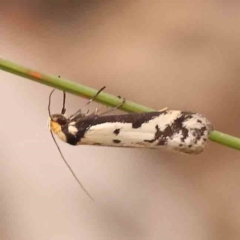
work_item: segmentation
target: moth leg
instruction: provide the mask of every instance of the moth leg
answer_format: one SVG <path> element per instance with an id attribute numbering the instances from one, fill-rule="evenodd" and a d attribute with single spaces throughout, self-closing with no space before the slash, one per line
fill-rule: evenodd
<path id="1" fill-rule="evenodd" d="M 63 104 L 61 112 L 62 116 L 63 115 L 66 113 L 66 109 L 65 105 L 66 101 L 66 93 L 67 92 L 63 91 Z"/>
<path id="2" fill-rule="evenodd" d="M 107 87 L 103 86 L 102 88 L 97 91 L 97 93 L 92 97 L 94 98 L 92 98 L 87 102 L 85 106 L 84 106 L 81 108 L 88 106 L 91 102 L 92 104 L 92 100 L 93 102 L 99 94 Z"/>
<path id="3" fill-rule="evenodd" d="M 63 116 L 66 112 L 66 108 L 65 106 L 66 100 L 66 93 L 67 92 L 63 91 L 63 103 L 61 113 Z M 61 78 L 59 74 L 58 78 L 60 79 Z"/>
<path id="4" fill-rule="evenodd" d="M 99 115 L 100 112 L 106 108 L 108 108 L 108 106 L 103 106 L 105 107 L 98 109 L 100 108 L 96 108 L 93 112 L 89 113 L 89 109 L 86 114 L 87 116 L 92 115 Z"/>
<path id="5" fill-rule="evenodd" d="M 99 111 L 99 109 L 97 107 L 94 112 L 94 113 L 96 116 Z"/>
<path id="6" fill-rule="evenodd" d="M 162 112 L 168 110 L 168 107 L 164 107 L 166 108 L 163 108 L 157 111 Z"/>
<path id="7" fill-rule="evenodd" d="M 94 98 L 92 98 L 86 103 L 87 104 L 80 109 L 74 114 L 70 116 L 70 119 L 72 119 L 78 116 L 79 115 L 83 115 L 82 113 L 82 109 L 85 107 L 86 107 L 92 103 L 92 100 L 93 102 L 96 98 L 106 87 L 105 86 L 103 87 L 99 90 L 97 92 L 93 97 Z"/>
<path id="8" fill-rule="evenodd" d="M 122 102 L 118 105 L 98 115 L 101 116 L 114 111 L 118 109 L 123 106 L 126 101 L 126 100 L 127 99 L 123 98 Z"/>

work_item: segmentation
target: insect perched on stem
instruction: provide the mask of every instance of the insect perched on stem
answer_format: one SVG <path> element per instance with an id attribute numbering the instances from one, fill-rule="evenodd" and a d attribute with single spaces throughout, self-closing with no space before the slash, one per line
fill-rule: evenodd
<path id="1" fill-rule="evenodd" d="M 68 118 L 64 115 L 66 111 L 65 106 L 65 92 L 63 99 L 63 105 L 61 114 L 50 114 L 50 106 L 52 91 L 49 98 L 49 104 L 50 130 L 52 135 L 55 134 L 63 141 L 71 145 L 93 145 L 119 147 L 145 148 L 160 149 L 167 149 L 190 154 L 196 154 L 200 153 L 204 150 L 209 133 L 213 129 L 209 120 L 200 114 L 177 110 L 170 110 L 164 109 L 159 111 L 143 113 L 133 113 L 118 115 L 104 115 L 122 106 L 125 102 L 125 99 L 119 106 L 99 114 L 96 111 L 89 114 L 84 114 L 81 109 Z M 57 145 L 59 151 L 63 159 L 78 182 L 86 193 L 86 191 L 62 155 L 61 151 Z M 105 87 L 102 87 L 97 93 L 87 104 L 88 105 L 98 96 Z"/>

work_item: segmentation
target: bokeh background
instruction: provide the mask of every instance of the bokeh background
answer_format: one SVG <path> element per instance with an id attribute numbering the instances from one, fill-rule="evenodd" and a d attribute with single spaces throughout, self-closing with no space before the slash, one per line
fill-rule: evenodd
<path id="1" fill-rule="evenodd" d="M 58 240 L 70 240 L 129 239 L 133 240 L 178 239 L 192 240 L 205 239 L 217 240 L 226 239 L 240 239 L 240 173 L 240 154 L 236 151 L 211 142 L 203 154 L 196 156 L 185 156 L 153 150 L 127 149 L 85 146 L 73 147 L 63 143 L 59 143 L 64 154 L 84 185 L 95 198 L 95 202 L 91 202 L 74 180 L 62 161 L 46 127 L 48 97 L 50 88 L 10 74 L 0 70 L 1 93 L 0 98 L 1 117 L 0 138 L 0 187 L 1 191 L 0 204 L 0 239 L 5 240 L 45 239 Z M 239 120 L 240 116 L 239 102 L 240 50 L 240 5 L 239 1 L 229 0 L 190 1 L 142 0 L 76 1 L 12 0 L 1 2 L 0 17 L 0 57 L 49 74 L 58 75 L 98 89 L 106 84 L 108 93 L 123 96 L 128 99 L 147 106 L 158 109 L 165 107 L 200 112 L 209 118 L 217 130 L 240 136 Z M 72 113 L 85 103 L 86 99 L 68 95 L 67 104 L 68 113 Z M 61 105 L 61 92 L 54 94 L 53 112 L 59 112 Z M 92 104 L 91 110 L 100 105 Z"/>

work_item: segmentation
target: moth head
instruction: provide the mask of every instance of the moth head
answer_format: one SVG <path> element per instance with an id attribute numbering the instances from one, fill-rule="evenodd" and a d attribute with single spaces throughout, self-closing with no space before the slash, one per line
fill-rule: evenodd
<path id="1" fill-rule="evenodd" d="M 63 127 L 68 123 L 68 119 L 62 114 L 54 114 L 50 116 L 50 125 L 49 123 L 50 129 L 51 131 L 57 134 L 58 133 L 62 131 L 62 127 Z"/>

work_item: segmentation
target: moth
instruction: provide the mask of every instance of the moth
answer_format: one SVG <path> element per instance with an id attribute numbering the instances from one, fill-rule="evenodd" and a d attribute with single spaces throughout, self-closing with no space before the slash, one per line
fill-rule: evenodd
<path id="1" fill-rule="evenodd" d="M 65 92 L 64 94 L 64 102 L 61 114 L 55 114 L 51 115 L 50 110 L 50 99 L 49 102 L 50 131 L 59 137 L 63 141 L 71 145 L 92 145 L 118 147 L 143 148 L 160 149 L 166 149 L 189 154 L 196 154 L 200 153 L 204 150 L 209 134 L 213 128 L 209 120 L 205 117 L 198 113 L 176 110 L 169 110 L 165 109 L 153 112 L 135 113 L 116 115 L 104 115 L 112 111 L 111 110 L 98 115 L 97 111 L 89 114 L 85 114 L 80 110 L 69 117 L 65 117 Z M 100 93 L 106 87 L 102 87 L 97 93 L 86 105 L 90 104 Z M 123 100 L 122 104 L 114 108 L 118 108 L 126 102 Z"/>
<path id="2" fill-rule="evenodd" d="M 68 118 L 64 115 L 65 111 L 65 107 L 61 114 L 56 114 L 50 115 L 50 130 L 63 141 L 71 145 L 92 145 L 118 147 L 144 148 L 161 149 L 167 149 L 192 154 L 196 154 L 200 153 L 204 150 L 209 133 L 213 129 L 209 120 L 200 114 L 177 110 L 169 110 L 165 109 L 155 112 L 133 113 L 118 115 L 109 115 L 93 113 L 86 115 L 79 111 Z M 101 92 L 99 91 L 97 95 Z"/>

